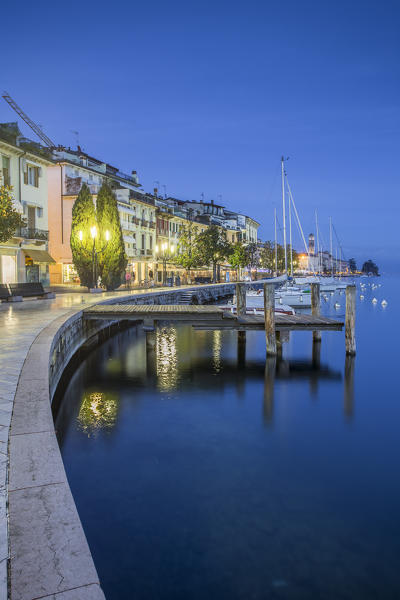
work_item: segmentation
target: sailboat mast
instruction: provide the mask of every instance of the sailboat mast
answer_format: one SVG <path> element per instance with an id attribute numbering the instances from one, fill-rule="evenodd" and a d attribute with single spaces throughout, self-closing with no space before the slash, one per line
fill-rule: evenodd
<path id="1" fill-rule="evenodd" d="M 320 275 L 321 270 L 320 266 L 320 257 L 319 238 L 319 233 L 318 222 L 317 211 L 315 211 L 316 234 L 317 250 L 317 271 Z"/>
<path id="2" fill-rule="evenodd" d="M 284 176 L 285 178 L 284 169 L 284 158 L 282 155 L 281 160 L 281 166 L 282 188 L 282 202 L 283 224 L 283 237 L 284 247 L 285 269 L 285 273 L 287 273 L 287 257 L 286 234 L 286 216 L 285 197 L 285 193 Z"/>
<path id="3" fill-rule="evenodd" d="M 274 219 L 275 237 L 275 273 L 277 274 L 277 232 L 277 219 L 276 208 L 274 208 Z"/>
<path id="4" fill-rule="evenodd" d="M 293 278 L 293 260 L 292 239 L 292 229 L 291 208 L 291 198 L 289 193 L 289 199 L 288 203 L 289 207 L 289 235 L 290 255 L 290 267 L 291 275 Z"/>
<path id="5" fill-rule="evenodd" d="M 331 277 L 333 274 L 333 256 L 332 237 L 332 219 L 331 217 L 329 218 L 330 224 L 330 259 L 331 273 Z"/>

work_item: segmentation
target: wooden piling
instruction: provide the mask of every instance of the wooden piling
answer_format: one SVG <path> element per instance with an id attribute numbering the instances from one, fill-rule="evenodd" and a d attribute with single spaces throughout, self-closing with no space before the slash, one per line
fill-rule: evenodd
<path id="1" fill-rule="evenodd" d="M 264 301 L 265 323 L 266 347 L 266 352 L 267 356 L 276 356 L 277 350 L 275 327 L 275 285 L 270 283 L 264 283 Z"/>
<path id="2" fill-rule="evenodd" d="M 312 315 L 318 317 L 320 316 L 320 283 L 311 283 L 311 303 Z M 313 342 L 321 342 L 321 331 L 313 331 Z"/>
<path id="3" fill-rule="evenodd" d="M 346 355 L 356 355 L 355 324 L 356 302 L 356 285 L 348 285 L 346 288 L 346 304 L 345 327 L 345 337 Z"/>
<path id="4" fill-rule="evenodd" d="M 237 283 L 236 286 L 236 300 L 237 312 L 237 316 L 242 316 L 246 315 L 246 285 L 243 283 Z"/>

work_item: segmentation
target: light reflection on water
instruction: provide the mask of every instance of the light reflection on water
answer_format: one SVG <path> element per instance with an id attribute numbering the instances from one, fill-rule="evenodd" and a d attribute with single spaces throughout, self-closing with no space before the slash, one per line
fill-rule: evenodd
<path id="1" fill-rule="evenodd" d="M 158 386 L 159 391 L 170 391 L 177 388 L 179 380 L 178 372 L 177 341 L 177 332 L 175 327 L 170 326 L 157 329 L 156 334 L 156 351 L 155 349 L 157 360 L 156 367 Z"/>
<path id="2" fill-rule="evenodd" d="M 345 358 L 343 334 L 323 333 L 321 344 L 312 343 L 311 334 L 293 334 L 284 347 L 283 360 L 265 357 L 265 338 L 262 332 L 247 333 L 245 340 L 232 331 L 194 331 L 189 327 L 160 326 L 154 334 L 132 329 L 109 340 L 95 351 L 75 373 L 65 395 L 56 423 L 68 476 L 108 600 L 129 598 L 148 599 L 307 599 L 311 598 L 361 600 L 399 598 L 398 558 L 400 554 L 398 425 L 400 410 L 396 397 L 396 350 L 390 311 L 374 307 L 366 292 L 364 302 L 359 302 L 357 318 L 358 356 Z M 322 305 L 333 316 L 336 296 Z M 378 354 L 371 351 L 377 338 L 385 342 Z"/>
<path id="3" fill-rule="evenodd" d="M 77 419 L 77 425 L 80 430 L 89 436 L 96 434 L 99 430 L 113 428 L 116 422 L 118 409 L 118 394 L 107 392 L 101 392 L 94 391 L 90 392 L 85 392 L 82 396 L 81 402 Z"/>

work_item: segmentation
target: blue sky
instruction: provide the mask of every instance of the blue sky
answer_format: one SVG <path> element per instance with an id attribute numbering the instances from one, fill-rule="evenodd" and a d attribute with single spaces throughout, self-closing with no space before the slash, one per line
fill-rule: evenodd
<path id="1" fill-rule="evenodd" d="M 3 21 L 13 25 L 2 30 L 3 54 L 1 84 L 54 141 L 75 146 L 74 129 L 79 131 L 80 144 L 86 151 L 127 171 L 137 169 L 142 184 L 149 192 L 158 180 L 170 194 L 186 199 L 213 199 L 261 221 L 261 238 L 273 238 L 273 205 L 280 207 L 279 157 L 288 155 L 287 172 L 306 234 L 314 230 L 314 212 L 317 207 L 324 238 L 328 241 L 328 219 L 331 214 L 347 257 L 374 258 L 384 270 L 400 269 L 399 215 L 400 63 L 400 6 L 397 2 L 289 1 L 284 3 L 264 1 L 142 2 L 115 2 L 26 3 L 8 3 L 2 10 Z M 15 119 L 5 101 L 0 102 L 0 122 Z"/>

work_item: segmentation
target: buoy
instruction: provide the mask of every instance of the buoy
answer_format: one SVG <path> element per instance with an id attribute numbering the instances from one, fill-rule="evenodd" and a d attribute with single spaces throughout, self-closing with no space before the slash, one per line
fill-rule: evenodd
<path id="1" fill-rule="evenodd" d="M 364 299 L 364 295 L 362 293 L 360 296 L 360 300 L 363 300 Z"/>
<path id="2" fill-rule="evenodd" d="M 372 300 L 372 303 L 375 304 L 379 301 L 374 297 Z"/>
<path id="3" fill-rule="evenodd" d="M 337 301 L 334 305 L 335 309 L 341 308 L 340 307 L 340 305 Z"/>
<path id="4" fill-rule="evenodd" d="M 386 300 L 384 299 L 381 303 L 382 306 L 387 306 L 387 304 L 388 304 Z"/>

